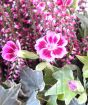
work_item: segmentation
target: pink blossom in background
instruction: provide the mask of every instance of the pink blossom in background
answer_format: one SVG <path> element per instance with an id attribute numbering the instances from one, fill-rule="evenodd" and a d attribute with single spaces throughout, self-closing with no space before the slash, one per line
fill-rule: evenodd
<path id="1" fill-rule="evenodd" d="M 67 6 L 71 6 L 73 2 L 73 0 L 56 0 L 58 5 Z"/>
<path id="2" fill-rule="evenodd" d="M 48 31 L 45 36 L 41 38 L 36 41 L 35 48 L 37 51 L 37 52 L 42 60 L 44 60 L 49 61 L 49 62 L 54 60 L 56 58 L 63 58 L 67 53 L 65 46 L 67 45 L 67 41 L 60 33 L 56 33 L 51 31 Z"/>
<path id="3" fill-rule="evenodd" d="M 2 50 L 2 55 L 3 59 L 7 60 L 8 61 L 12 61 L 16 60 L 18 52 L 19 52 L 20 49 L 21 51 L 21 47 L 19 41 L 17 39 L 16 44 L 12 41 L 8 41 L 5 45 Z"/>
<path id="4" fill-rule="evenodd" d="M 37 6 L 38 11 L 40 11 L 40 12 L 44 10 L 46 6 L 45 2 L 40 2 Z"/>

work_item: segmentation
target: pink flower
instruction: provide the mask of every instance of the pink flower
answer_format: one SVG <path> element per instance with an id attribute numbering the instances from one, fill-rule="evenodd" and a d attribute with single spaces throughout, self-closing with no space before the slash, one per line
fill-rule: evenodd
<path id="1" fill-rule="evenodd" d="M 71 6 L 73 2 L 73 0 L 57 0 L 57 4 L 59 5 L 66 6 Z"/>
<path id="2" fill-rule="evenodd" d="M 73 80 L 72 80 L 68 82 L 68 86 L 71 91 L 76 91 L 77 89 L 77 82 Z"/>
<path id="3" fill-rule="evenodd" d="M 54 60 L 56 58 L 63 58 L 67 53 L 65 46 L 67 45 L 67 41 L 64 37 L 63 38 L 59 32 L 57 35 L 57 33 L 50 31 L 48 31 L 45 36 L 37 40 L 35 46 L 35 50 L 36 48 L 38 55 L 39 53 L 40 58 L 44 60 L 49 61 L 49 62 Z"/>
<path id="4" fill-rule="evenodd" d="M 40 11 L 40 12 L 44 10 L 46 5 L 45 6 L 45 2 L 40 2 L 37 6 L 38 11 Z"/>
<path id="5" fill-rule="evenodd" d="M 5 45 L 2 50 L 2 55 L 3 59 L 7 60 L 8 61 L 15 61 L 17 57 L 17 53 L 18 55 L 19 50 L 21 50 L 21 47 L 19 41 L 17 39 L 16 44 L 12 41 L 8 41 Z"/>

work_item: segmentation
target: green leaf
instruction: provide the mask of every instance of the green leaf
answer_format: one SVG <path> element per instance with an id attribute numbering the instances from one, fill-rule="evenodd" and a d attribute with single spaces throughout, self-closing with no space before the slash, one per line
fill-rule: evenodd
<path id="1" fill-rule="evenodd" d="M 53 71 L 53 67 L 50 63 L 46 62 L 42 62 L 40 63 L 36 66 L 36 70 L 39 71 L 41 71 L 45 69 L 45 68 L 49 69 Z"/>
<path id="2" fill-rule="evenodd" d="M 88 53 L 87 51 L 87 55 L 88 57 Z"/>
<path id="3" fill-rule="evenodd" d="M 76 55 L 77 58 L 84 64 L 88 64 L 88 56 L 82 56 Z"/>
<path id="4" fill-rule="evenodd" d="M 87 100 L 87 94 L 85 92 L 81 94 L 77 100 L 79 104 L 84 104 Z"/>
<path id="5" fill-rule="evenodd" d="M 48 101 L 47 105 L 57 105 L 57 96 L 50 96 L 49 100 Z"/>
<path id="6" fill-rule="evenodd" d="M 58 80 L 58 82 L 51 87 L 47 92 L 46 90 L 45 96 L 51 95 L 55 95 L 62 94 L 64 93 L 63 88 L 63 86 L 60 80 Z"/>
<path id="7" fill-rule="evenodd" d="M 41 71 L 45 69 L 47 65 L 46 62 L 42 62 L 40 63 L 36 66 L 36 70 L 39 71 Z"/>
<path id="8" fill-rule="evenodd" d="M 66 65 L 63 66 L 65 67 L 59 68 L 58 68 L 54 66 L 53 65 L 54 69 L 57 69 L 54 71 L 62 70 L 66 70 L 64 69 L 71 70 L 76 70 L 77 68 L 77 66 L 72 64 L 68 65 L 67 63 Z"/>
<path id="9" fill-rule="evenodd" d="M 79 0 L 73 0 L 73 3 L 71 7 L 75 9 L 79 6 L 78 5 Z"/>
<path id="10" fill-rule="evenodd" d="M 30 96 L 31 92 L 36 91 L 42 91 L 44 89 L 45 85 L 45 83 L 43 79 L 43 75 L 42 71 L 37 71 L 32 69 L 28 67 L 25 67 L 24 70 L 21 71 L 20 78 L 21 79 L 20 82 L 21 82 L 23 91 L 25 91 L 25 94 L 29 96 Z"/>
<path id="11" fill-rule="evenodd" d="M 74 67 L 71 67 L 71 65 L 65 65 L 64 67 L 60 68 L 58 68 L 58 72 L 57 70 L 54 74 L 53 72 L 53 76 L 56 80 L 60 79 L 67 80 L 73 80 L 74 79 L 73 75 L 73 71 L 72 70 L 76 69 L 74 65 Z"/>
<path id="12" fill-rule="evenodd" d="M 0 87 L 0 105 L 20 105 L 19 100 L 16 98 L 18 98 L 18 94 L 20 90 L 21 86 L 20 84 L 16 85 L 15 83 L 11 88 L 7 89 L 6 89 L 1 86 Z"/>
<path id="13" fill-rule="evenodd" d="M 77 98 L 76 98 L 72 99 L 72 100 L 69 105 L 87 105 L 85 104 L 80 104 L 77 102 Z"/>
<path id="14" fill-rule="evenodd" d="M 64 100 L 66 104 L 67 105 L 69 104 L 72 99 L 76 96 L 78 92 L 75 92 L 69 89 L 68 85 L 68 81 L 73 80 L 74 80 L 73 71 L 71 71 L 76 69 L 74 65 L 74 67 L 70 65 L 65 65 L 64 67 L 60 68 L 56 68 L 55 72 L 56 70 L 56 72 L 53 73 L 53 77 L 57 80 L 57 83 L 52 86 L 45 94 L 45 96 L 52 95 L 58 95 L 58 99 L 60 100 Z M 83 86 L 82 85 L 78 80 L 77 82 L 77 87 L 78 91 L 83 92 L 84 90 Z M 61 94 L 63 96 L 61 99 Z"/>
<path id="15" fill-rule="evenodd" d="M 48 70 L 49 68 L 53 73 L 54 71 L 54 69 L 52 65 L 48 62 L 46 62 L 46 66 Z"/>
<path id="16" fill-rule="evenodd" d="M 84 88 L 80 81 L 76 81 L 77 85 L 77 91 L 81 93 L 82 92 L 84 92 Z"/>
<path id="17" fill-rule="evenodd" d="M 33 52 L 25 51 L 27 50 L 20 50 L 18 56 L 19 57 L 23 58 L 27 59 L 25 58 L 32 59 L 38 59 L 38 55 Z"/>
<path id="18" fill-rule="evenodd" d="M 83 22 L 84 22 L 84 24 L 88 26 L 88 17 L 84 15 L 77 13 L 76 12 L 77 17 Z"/>
<path id="19" fill-rule="evenodd" d="M 84 70 L 83 72 L 83 76 L 84 78 L 88 78 L 88 70 Z"/>
<path id="20" fill-rule="evenodd" d="M 80 20 L 82 29 L 80 30 L 83 30 L 83 35 L 81 36 L 86 37 L 87 36 L 88 30 L 88 15 L 85 11 L 85 14 L 82 14 L 76 13 L 77 16 Z"/>
<path id="21" fill-rule="evenodd" d="M 88 56 L 77 56 L 78 59 L 84 64 L 83 69 L 83 76 L 84 78 L 88 78 Z"/>
<path id="22" fill-rule="evenodd" d="M 84 64 L 83 69 L 83 76 L 84 78 L 88 78 L 88 64 Z"/>
<path id="23" fill-rule="evenodd" d="M 6 8 L 7 12 L 9 12 L 10 14 L 11 10 L 9 6 Z"/>
<path id="24" fill-rule="evenodd" d="M 50 86 L 53 86 L 56 82 L 56 81 L 53 77 L 53 75 L 52 77 L 53 72 L 50 67 L 50 70 L 49 68 L 45 68 L 44 73 L 44 80 L 46 84 L 46 90 L 50 88 Z"/>
<path id="25" fill-rule="evenodd" d="M 60 94 L 59 96 L 58 94 L 58 100 L 60 100 L 64 101 L 65 99 L 64 98 L 64 94 Z"/>
<path id="26" fill-rule="evenodd" d="M 37 91 L 36 91 L 32 93 L 28 99 L 26 105 L 41 105 L 39 100 L 37 98 Z"/>
<path id="27" fill-rule="evenodd" d="M 84 64 L 83 71 L 87 71 L 88 69 L 88 65 L 86 64 Z"/>

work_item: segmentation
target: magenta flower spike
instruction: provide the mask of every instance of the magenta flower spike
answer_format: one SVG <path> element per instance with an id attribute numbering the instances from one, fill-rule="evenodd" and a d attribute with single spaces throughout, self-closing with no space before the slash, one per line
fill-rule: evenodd
<path id="1" fill-rule="evenodd" d="M 15 61 L 17 57 L 19 50 L 21 50 L 21 47 L 19 41 L 17 39 L 16 44 L 12 41 L 8 41 L 4 46 L 2 49 L 2 55 L 3 59 L 7 60 L 8 61 Z"/>
<path id="2" fill-rule="evenodd" d="M 35 48 L 41 59 L 44 60 L 51 62 L 52 61 L 56 58 L 63 58 L 67 53 L 65 46 L 67 45 L 67 40 L 63 37 L 62 36 L 59 32 L 57 35 L 57 33 L 50 31 L 48 31 L 45 36 L 41 38 L 36 41 Z"/>

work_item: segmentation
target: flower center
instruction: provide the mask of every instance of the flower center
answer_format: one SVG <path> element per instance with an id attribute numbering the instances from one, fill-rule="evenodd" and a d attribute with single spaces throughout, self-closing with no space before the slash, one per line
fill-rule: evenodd
<path id="1" fill-rule="evenodd" d="M 48 44 L 47 47 L 48 50 L 54 50 L 56 48 L 56 44 Z"/>

